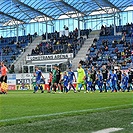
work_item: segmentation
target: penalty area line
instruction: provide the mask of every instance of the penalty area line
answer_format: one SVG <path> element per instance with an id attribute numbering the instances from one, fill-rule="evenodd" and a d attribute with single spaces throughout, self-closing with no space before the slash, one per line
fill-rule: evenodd
<path id="1" fill-rule="evenodd" d="M 98 111 L 107 109 L 111 109 L 121 107 L 125 107 L 131 105 L 133 105 L 133 104 L 124 104 L 124 105 L 110 106 L 99 108 L 89 109 L 81 110 L 69 111 L 56 113 L 50 114 L 37 115 L 29 116 L 20 117 L 5 119 L 1 119 L 0 122 L 8 122 L 13 121 L 26 119 L 37 118 L 45 117 L 56 116 L 64 115 L 68 114 L 81 113 L 91 111 Z"/>
<path id="2" fill-rule="evenodd" d="M 97 131 L 91 133 L 109 133 L 119 131 L 124 129 L 122 128 L 106 128 L 108 129 L 104 129 Z"/>

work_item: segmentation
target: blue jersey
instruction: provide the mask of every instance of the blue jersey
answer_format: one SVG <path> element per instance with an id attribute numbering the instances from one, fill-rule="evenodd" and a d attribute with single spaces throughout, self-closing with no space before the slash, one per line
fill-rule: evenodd
<path id="1" fill-rule="evenodd" d="M 97 74 L 98 80 L 98 81 L 102 81 L 103 79 L 102 75 L 101 74 Z"/>
<path id="2" fill-rule="evenodd" d="M 128 77 L 123 75 L 122 82 L 123 85 L 126 86 L 128 85 Z"/>
<path id="3" fill-rule="evenodd" d="M 97 79 L 98 77 L 97 83 L 98 85 L 102 85 L 103 81 L 102 83 L 103 79 L 103 78 L 101 74 L 97 74 Z"/>
<path id="4" fill-rule="evenodd" d="M 36 73 L 36 81 L 42 80 L 41 79 L 42 71 L 41 70 L 37 70 Z"/>
<path id="5" fill-rule="evenodd" d="M 73 81 L 73 78 L 75 75 L 73 71 L 69 71 L 68 73 L 68 77 L 69 81 Z"/>
<path id="6" fill-rule="evenodd" d="M 64 75 L 63 80 L 64 86 L 68 87 L 66 86 L 68 86 L 69 79 L 68 81 L 68 76 L 66 75 Z"/>
<path id="7" fill-rule="evenodd" d="M 116 82 L 117 80 L 117 75 L 112 73 L 109 75 L 109 77 L 111 81 L 112 82 Z"/>
<path id="8" fill-rule="evenodd" d="M 85 76 L 86 76 L 85 80 L 88 81 L 88 70 L 85 70 Z"/>

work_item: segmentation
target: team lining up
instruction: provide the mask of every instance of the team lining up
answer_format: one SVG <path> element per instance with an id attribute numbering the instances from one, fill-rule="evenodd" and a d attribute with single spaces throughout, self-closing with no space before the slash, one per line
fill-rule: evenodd
<path id="1" fill-rule="evenodd" d="M 98 89 L 100 93 L 102 92 L 106 92 L 110 90 L 112 92 L 116 92 L 120 91 L 125 92 L 125 91 L 129 92 L 131 89 L 133 92 L 133 86 L 132 88 L 133 82 L 133 72 L 130 67 L 128 70 L 128 72 L 124 71 L 122 72 L 119 67 L 117 70 L 108 70 L 104 64 L 100 70 L 95 70 L 94 66 L 91 67 L 91 69 L 85 68 L 83 69 L 81 64 L 79 62 L 78 66 L 77 71 L 77 79 L 71 68 L 67 69 L 69 70 L 62 73 L 64 74 L 61 74 L 61 72 L 58 66 L 56 65 L 54 65 L 53 69 L 50 73 L 49 71 L 49 87 L 48 92 L 56 93 L 57 91 L 59 92 L 63 92 L 67 93 L 71 90 L 73 89 L 74 93 L 79 92 L 84 89 L 86 91 L 83 93 L 94 92 Z M 34 84 L 34 92 L 32 93 L 36 93 L 40 88 L 42 94 L 44 91 L 42 85 L 40 85 L 41 77 L 45 80 L 44 76 L 43 76 L 41 71 L 37 66 L 35 67 L 36 71 L 34 75 L 36 78 L 36 80 Z M 74 83 L 76 83 L 76 87 L 75 85 Z"/>

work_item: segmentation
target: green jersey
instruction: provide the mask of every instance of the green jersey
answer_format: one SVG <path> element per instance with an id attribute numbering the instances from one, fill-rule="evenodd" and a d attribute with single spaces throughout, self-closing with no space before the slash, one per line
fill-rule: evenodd
<path id="1" fill-rule="evenodd" d="M 54 68 L 52 72 L 53 74 L 52 83 L 55 83 L 56 81 L 56 70 Z"/>
<path id="2" fill-rule="evenodd" d="M 77 69 L 78 75 L 77 82 L 79 83 L 83 83 L 84 82 L 85 72 L 83 68 L 79 68 Z"/>

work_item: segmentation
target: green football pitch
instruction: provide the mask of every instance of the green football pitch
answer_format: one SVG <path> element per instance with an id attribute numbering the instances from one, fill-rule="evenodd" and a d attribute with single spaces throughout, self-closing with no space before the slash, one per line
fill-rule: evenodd
<path id="1" fill-rule="evenodd" d="M 119 133 L 133 133 L 133 109 L 132 111 L 133 103 L 133 92 L 119 92 L 109 93 L 111 92 L 103 93 L 96 92 L 94 93 L 88 93 L 84 94 L 84 92 L 75 93 L 71 92 L 67 94 L 64 93 L 60 94 L 51 94 L 46 92 L 42 93 L 39 92 L 34 94 L 32 91 L 9 91 L 7 95 L 0 95 L 0 133 L 92 133 L 97 131 L 106 129 L 111 128 L 121 128 L 122 130 L 116 132 Z"/>

